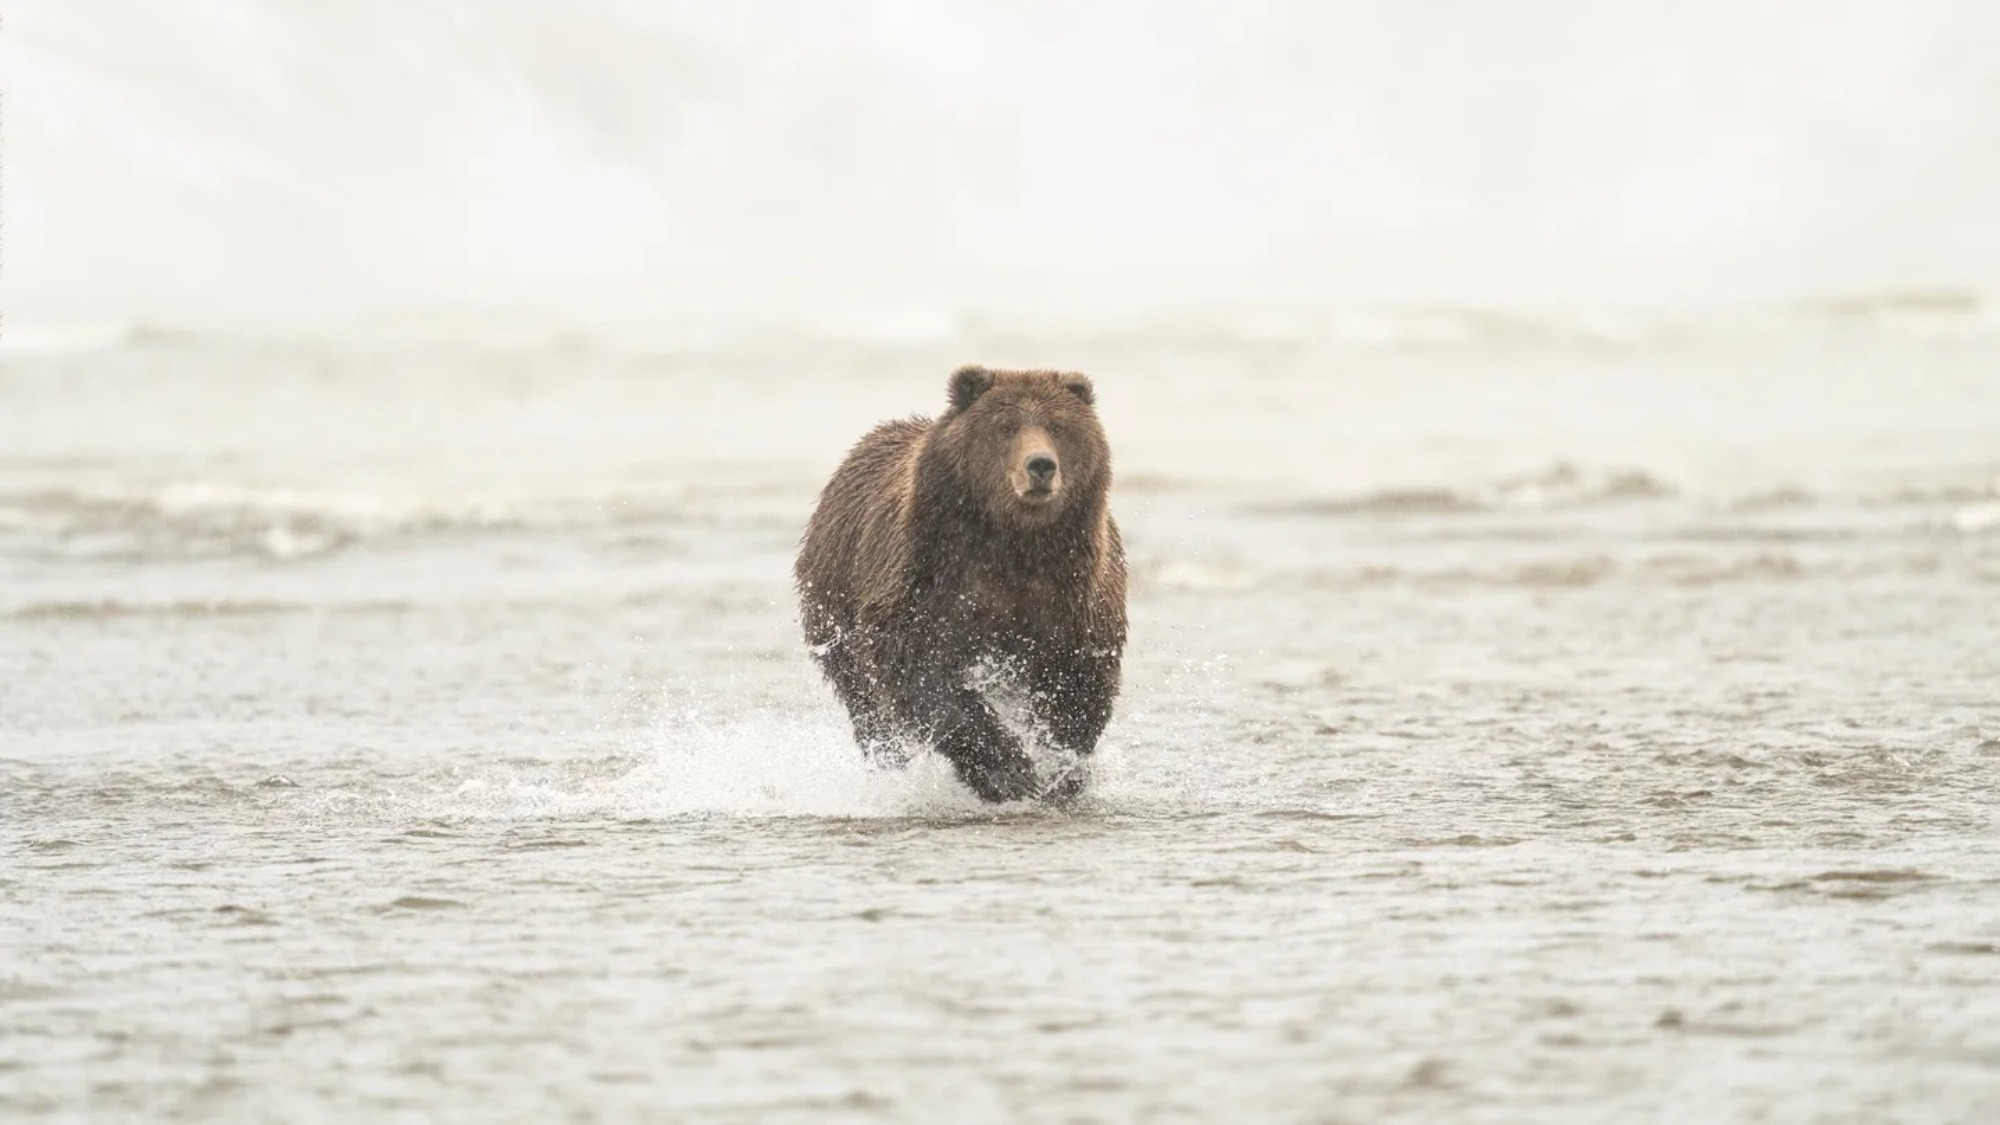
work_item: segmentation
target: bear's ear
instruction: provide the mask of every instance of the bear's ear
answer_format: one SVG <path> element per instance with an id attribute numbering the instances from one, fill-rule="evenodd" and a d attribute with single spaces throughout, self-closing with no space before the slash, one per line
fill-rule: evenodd
<path id="1" fill-rule="evenodd" d="M 991 371 L 979 366 L 965 366 L 954 372 L 949 383 L 949 403 L 952 410 L 965 410 L 993 385 L 994 377 Z"/>
<path id="2" fill-rule="evenodd" d="M 1095 405 L 1094 389 L 1090 379 L 1085 375 L 1067 372 L 1059 377 L 1059 384 L 1087 405 Z"/>

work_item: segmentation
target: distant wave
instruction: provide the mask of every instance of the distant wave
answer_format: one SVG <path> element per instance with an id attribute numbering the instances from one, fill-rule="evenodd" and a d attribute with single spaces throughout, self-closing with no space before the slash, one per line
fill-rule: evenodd
<path id="1" fill-rule="evenodd" d="M 1991 325 L 1995 310 L 1980 294 L 1967 290 L 1941 289 L 1914 291 L 1889 291 L 1807 302 L 1801 306 L 1807 315 L 1848 322 L 1860 322 L 1892 330 L 1960 330 Z"/>
<path id="2" fill-rule="evenodd" d="M 319 490 L 214 481 L 188 481 L 149 486 L 39 489 L 0 494 L 0 535 L 59 545 L 70 555 L 111 558 L 257 555 L 279 560 L 321 557 L 363 541 L 400 537 L 517 531 L 610 528 L 666 523 L 749 526 L 787 522 L 805 498 L 756 489 L 664 490 L 658 493 L 509 499 Z"/>
<path id="3" fill-rule="evenodd" d="M 94 621 L 125 619 L 187 619 L 254 618 L 303 613 L 401 613 L 416 608 L 414 603 L 388 600 L 304 602 L 249 598 L 186 599 L 151 601 L 104 598 L 100 599 L 58 599 L 28 602 L 0 614 L 17 620 Z"/>
<path id="4" fill-rule="evenodd" d="M 1324 516 L 1432 515 L 1568 509 L 1602 504 L 1653 500 L 1677 496 L 1678 490 L 1650 473 L 1632 468 L 1593 473 L 1563 461 L 1542 472 L 1468 487 L 1435 486 L 1379 490 L 1352 496 L 1319 498 L 1263 507 L 1261 511 Z"/>
<path id="5" fill-rule="evenodd" d="M 1870 498 L 1869 503 L 1878 506 L 1976 505 L 2000 500 L 2000 476 L 1991 481 L 1980 484 L 1967 483 L 1942 485 L 1924 488 L 1902 488 Z"/>
<path id="6" fill-rule="evenodd" d="M 1965 506 L 1953 512 L 1949 520 L 1949 525 L 1953 530 L 1966 534 L 2000 533 L 2000 501 Z"/>
<path id="7" fill-rule="evenodd" d="M 1898 490 L 1885 496 L 1871 498 L 1871 505 L 1883 507 L 1914 507 L 1932 510 L 1932 524 L 1942 530 L 1965 535 L 1982 535 L 2000 532 L 2000 476 L 1982 485 L 1950 484 L 1928 488 Z M 1949 509 L 1941 513 L 1935 511 L 1940 508 Z"/>
<path id="8" fill-rule="evenodd" d="M 1317 348 L 1373 350 L 1618 350 L 1706 340 L 1727 341 L 1747 337 L 1869 332 L 1906 336 L 2000 335 L 2000 315 L 1994 303 L 1969 290 L 1931 293 L 1889 293 L 1785 304 L 1745 304 L 1696 309 L 1637 306 L 1378 304 L 1212 305 L 1162 306 L 1119 312 L 1084 310 L 1068 314 L 932 310 L 922 314 L 827 316 L 790 326 L 799 337 L 855 341 L 896 342 L 960 340 L 999 351 L 1025 342 L 1076 348 L 1135 347 L 1192 352 Z"/>
<path id="9" fill-rule="evenodd" d="M 419 310 L 321 325 L 253 330 L 144 322 L 93 325 L 9 324 L 2 350 L 17 355 L 120 349 L 136 351 L 278 349 L 331 351 L 441 346 L 560 351 L 566 354 L 793 350 L 828 345 L 959 346 L 993 353 L 1027 344 L 1068 349 L 1145 348 L 1191 352 L 1312 347 L 1402 350 L 1633 348 L 1681 342 L 1792 334 L 1878 332 L 1900 336 L 2000 335 L 2000 303 L 1968 290 L 1886 293 L 1783 304 L 1737 305 L 1693 310 L 1648 307 L 1391 305 L 1351 304 L 1149 306 L 1125 310 L 1086 309 L 1074 312 L 907 306 L 811 314 L 693 313 L 641 321 L 580 322 L 553 309 Z"/>
<path id="10" fill-rule="evenodd" d="M 26 620 L 98 620 L 129 617 L 194 618 L 264 616 L 305 608 L 300 606 L 267 601 L 183 601 L 159 603 L 126 602 L 110 600 L 57 600 L 31 603 L 10 611 L 6 616 Z"/>
<path id="11" fill-rule="evenodd" d="M 1810 508 L 1822 502 L 1820 497 L 1809 491 L 1794 485 L 1784 485 L 1739 496 L 1730 501 L 1730 509 L 1744 513 L 1768 512 Z"/>
<path id="12" fill-rule="evenodd" d="M 1650 471 L 1634 468 L 1590 469 L 1559 461 L 1544 471 L 1466 485 L 1418 485 L 1249 506 L 1256 513 L 1340 517 L 1448 516 L 1571 510 L 1617 504 L 1684 499 L 1744 516 L 1844 505 L 1866 508 L 1954 509 L 1932 520 L 1962 531 L 1984 530 L 2000 516 L 2000 477 L 1983 483 L 1955 483 L 1845 495 L 1819 493 L 1791 484 L 1733 495 L 1694 495 Z M 1793 529 L 1793 537 L 1813 537 L 1812 532 Z"/>
<path id="13" fill-rule="evenodd" d="M 322 555 L 362 539 L 398 533 L 510 527 L 520 525 L 520 515 L 490 503 L 451 505 L 354 493 L 251 486 L 216 482 L 186 482 L 150 488 L 49 489 L 0 495 L 0 529 L 76 544 L 82 554 L 260 554 L 281 559 Z"/>
<path id="14" fill-rule="evenodd" d="M 1290 569 L 1250 563 L 1197 563 L 1164 559 L 1139 559 L 1132 564 L 1133 589 L 1150 594 L 1244 594 L 1298 587 L 1338 590 L 1359 590 L 1398 587 L 1439 591 L 1505 589 L 1560 591 L 1612 586 L 1692 588 L 1744 584 L 1783 584 L 1884 575 L 1931 576 L 1947 565 L 1970 566 L 1972 575 L 1984 575 L 1978 566 L 1937 553 L 1914 553 L 1856 563 L 1766 546 L 1761 549 L 1705 552 L 1669 550 L 1633 558 L 1589 551 L 1478 566 L 1425 566 L 1377 564 Z"/>

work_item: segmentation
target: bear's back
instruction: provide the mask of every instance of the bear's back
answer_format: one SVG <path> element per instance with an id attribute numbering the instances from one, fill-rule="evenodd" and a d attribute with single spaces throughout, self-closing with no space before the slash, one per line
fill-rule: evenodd
<path id="1" fill-rule="evenodd" d="M 928 419 L 910 418 L 883 423 L 870 430 L 851 448 L 822 491 L 809 522 L 793 573 L 802 591 L 821 601 L 850 602 L 859 596 L 861 588 L 888 579 L 898 567 L 898 525 L 912 487 L 915 459 L 932 424 Z"/>

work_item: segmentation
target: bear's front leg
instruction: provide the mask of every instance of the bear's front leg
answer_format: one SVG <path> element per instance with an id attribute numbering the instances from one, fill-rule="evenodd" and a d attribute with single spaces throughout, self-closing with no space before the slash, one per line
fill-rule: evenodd
<path id="1" fill-rule="evenodd" d="M 1032 701 L 1037 720 L 1048 731 L 1056 746 L 1075 759 L 1071 767 L 1043 797 L 1058 803 L 1072 800 L 1080 794 L 1090 778 L 1087 762 L 1110 718 L 1121 678 L 1117 655 L 1074 654 L 1034 661 L 1030 672 Z"/>
<path id="2" fill-rule="evenodd" d="M 862 662 L 861 647 L 845 639 L 826 644 L 815 656 L 849 715 L 855 739 L 864 756 L 872 765 L 898 768 L 907 764 L 907 755 L 899 744 L 891 708 L 876 683 L 876 678 Z"/>
<path id="3" fill-rule="evenodd" d="M 1032 797 L 1038 786 L 1033 765 L 1017 737 L 1007 730 L 985 700 L 966 684 L 963 663 L 929 645 L 911 644 L 884 653 L 885 678 L 899 710 L 913 729 L 950 761 L 961 780 L 986 802 L 999 803 Z"/>

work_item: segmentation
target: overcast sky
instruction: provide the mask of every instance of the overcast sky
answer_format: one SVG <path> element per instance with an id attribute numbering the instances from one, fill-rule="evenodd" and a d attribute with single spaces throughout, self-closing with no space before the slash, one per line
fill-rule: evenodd
<path id="1" fill-rule="evenodd" d="M 1041 2 L 881 0 L 871 3 L 662 3 L 652 0 L 8 0 L 0 41 L 4 115 L 4 309 L 10 320 L 316 318 L 376 309 L 503 305 L 605 312 L 1290 300 L 1727 301 L 1919 286 L 2000 287 L 2000 5 L 1978 0 L 1668 2 L 1497 0 Z"/>

